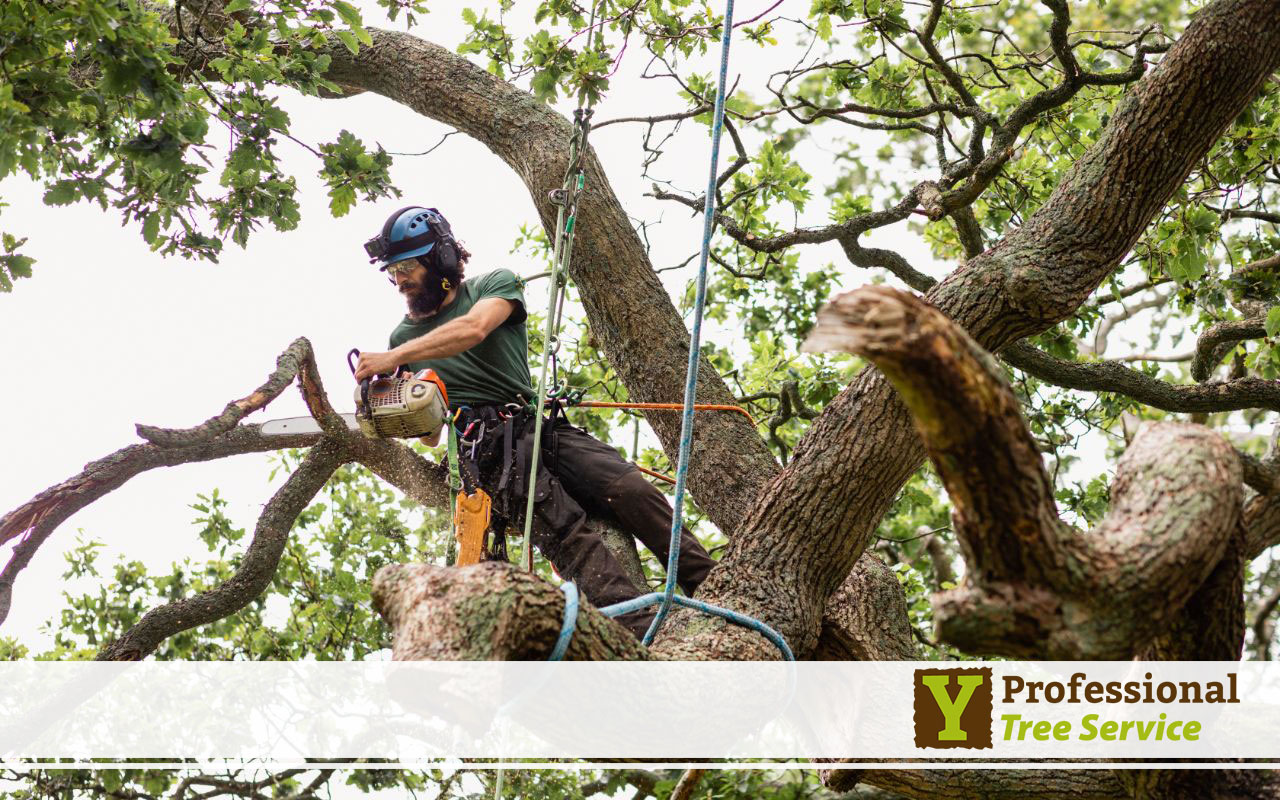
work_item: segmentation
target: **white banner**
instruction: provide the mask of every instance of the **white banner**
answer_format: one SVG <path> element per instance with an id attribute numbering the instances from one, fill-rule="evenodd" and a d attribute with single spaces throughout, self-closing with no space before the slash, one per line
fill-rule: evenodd
<path id="1" fill-rule="evenodd" d="M 370 757 L 406 761 L 447 758 L 653 758 L 1040 759 L 1251 758 L 1280 760 L 1280 664 L 1219 662 L 809 662 L 804 663 L 190 662 L 94 663 L 0 662 L 0 758 L 271 759 Z"/>

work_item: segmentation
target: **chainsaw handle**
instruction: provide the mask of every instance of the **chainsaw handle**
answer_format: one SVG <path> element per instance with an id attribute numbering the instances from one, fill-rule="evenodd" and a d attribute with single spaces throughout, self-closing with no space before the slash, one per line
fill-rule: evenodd
<path id="1" fill-rule="evenodd" d="M 366 378 L 359 381 L 360 401 L 360 407 L 357 412 L 366 419 L 372 419 L 372 412 L 369 395 L 370 391 L 370 379 Z M 352 348 L 347 355 L 347 363 L 353 375 L 355 374 L 357 368 L 355 359 L 359 358 L 360 352 L 358 348 Z"/>
<path id="2" fill-rule="evenodd" d="M 359 412 L 364 418 L 372 420 L 373 417 L 369 394 L 371 381 L 368 377 L 360 381 L 360 395 L 361 399 Z"/>
<path id="3" fill-rule="evenodd" d="M 359 348 L 352 348 L 347 355 L 347 361 L 349 368 L 353 375 L 357 372 L 357 364 L 355 360 L 361 355 Z M 384 374 L 387 378 L 395 378 L 400 368 L 394 368 L 389 372 Z"/>

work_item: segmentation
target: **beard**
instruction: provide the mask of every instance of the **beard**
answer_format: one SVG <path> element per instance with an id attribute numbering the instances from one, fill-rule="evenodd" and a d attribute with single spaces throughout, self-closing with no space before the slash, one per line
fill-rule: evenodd
<path id="1" fill-rule="evenodd" d="M 439 279 L 429 275 L 424 284 L 406 283 L 401 290 L 405 295 L 410 315 L 413 318 L 422 318 L 434 315 L 443 303 L 448 293 L 440 285 Z"/>

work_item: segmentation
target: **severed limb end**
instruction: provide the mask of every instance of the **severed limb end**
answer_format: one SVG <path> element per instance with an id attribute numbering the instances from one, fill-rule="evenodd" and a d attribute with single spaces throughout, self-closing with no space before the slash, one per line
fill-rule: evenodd
<path id="1" fill-rule="evenodd" d="M 934 596 L 939 637 L 969 652 L 1056 659 L 1126 659 L 1138 654 L 1198 612 L 1187 604 L 1210 605 L 1203 592 L 1212 574 L 1236 575 L 1241 553 L 1242 472 L 1233 448 L 1218 433 L 1197 425 L 1164 423 L 1144 425 L 1118 464 L 1108 512 L 1093 530 L 1081 533 L 1059 520 L 1052 485 L 1014 396 L 998 366 L 957 324 L 913 294 L 875 285 L 839 296 L 822 310 L 806 350 L 840 349 L 866 356 L 887 376 L 907 408 L 952 501 L 954 526 L 967 569 L 962 587 Z"/>
<path id="2" fill-rule="evenodd" d="M 913 294 L 882 286 L 869 286 L 839 296 L 819 313 L 818 323 L 804 347 L 808 350 L 840 349 L 868 357 L 888 378 L 911 413 L 916 428 L 950 495 L 959 543 L 969 569 L 991 579 L 1046 580 L 1064 570 L 1060 555 L 1071 532 L 1059 521 L 1051 482 L 1013 394 L 997 362 L 944 314 Z"/>

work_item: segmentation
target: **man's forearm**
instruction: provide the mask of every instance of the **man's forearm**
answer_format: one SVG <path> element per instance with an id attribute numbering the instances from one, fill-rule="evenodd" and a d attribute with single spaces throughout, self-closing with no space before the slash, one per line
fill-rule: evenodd
<path id="1" fill-rule="evenodd" d="M 389 352 L 401 365 L 423 360 L 446 358 L 462 353 L 479 344 L 485 337 L 484 332 L 473 322 L 464 317 L 449 322 L 426 334 L 403 343 Z"/>

